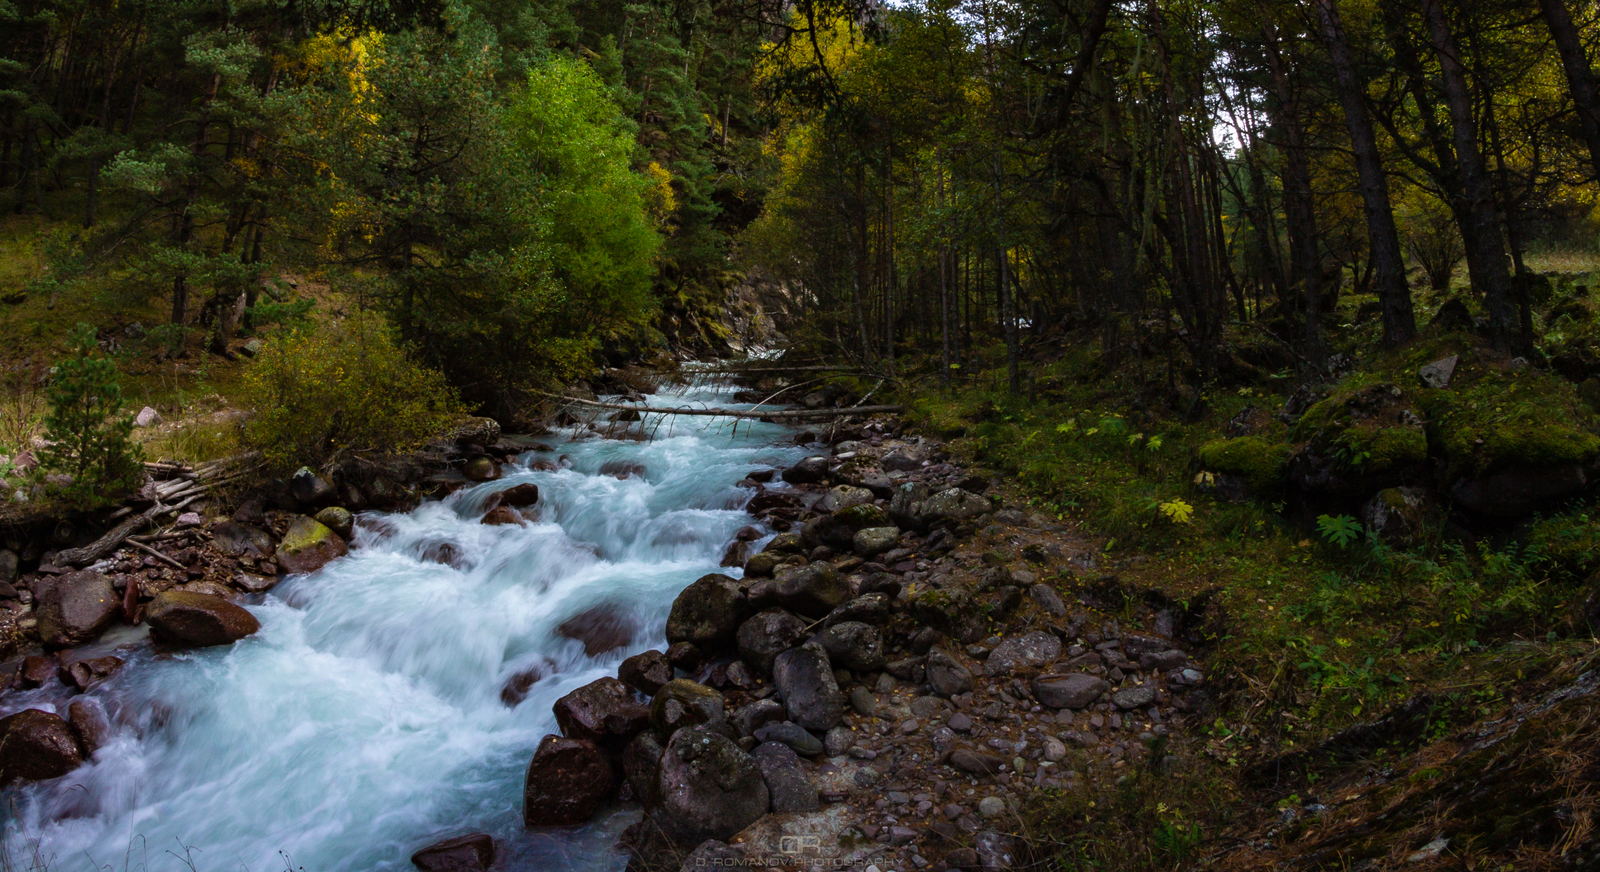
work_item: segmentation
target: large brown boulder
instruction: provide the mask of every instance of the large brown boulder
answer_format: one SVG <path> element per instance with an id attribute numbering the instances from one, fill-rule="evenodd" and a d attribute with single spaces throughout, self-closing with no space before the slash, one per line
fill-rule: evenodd
<path id="1" fill-rule="evenodd" d="M 554 715 L 565 736 L 605 744 L 621 745 L 649 724 L 649 709 L 635 699 L 631 690 L 617 678 L 603 677 L 558 699 L 554 706 Z"/>
<path id="2" fill-rule="evenodd" d="M 313 572 L 335 559 L 348 553 L 348 548 L 344 540 L 328 527 L 312 518 L 301 515 L 294 518 L 277 548 L 277 561 L 284 571 L 291 574 Z"/>
<path id="3" fill-rule="evenodd" d="M 423 872 L 486 872 L 491 868 L 495 855 L 493 838 L 487 834 L 477 833 L 435 843 L 412 854 L 412 863 Z"/>
<path id="4" fill-rule="evenodd" d="M 38 781 L 56 778 L 77 768 L 84 760 L 71 726 L 55 714 L 30 708 L 0 720 L 0 788 L 17 781 Z"/>
<path id="5" fill-rule="evenodd" d="M 590 741 L 550 735 L 543 739 L 531 759 L 525 778 L 523 817 L 525 826 L 569 826 L 585 823 L 591 819 L 610 795 L 615 783 L 615 773 L 600 748 Z"/>
<path id="6" fill-rule="evenodd" d="M 187 591 L 171 590 L 158 594 L 146 610 L 145 619 L 155 640 L 166 645 L 191 648 L 227 645 L 254 633 L 260 628 L 260 623 L 249 611 L 218 596 Z"/>
<path id="7" fill-rule="evenodd" d="M 34 583 L 38 629 L 42 641 L 47 648 L 66 648 L 92 641 L 115 621 L 121 610 L 121 598 L 113 588 L 109 578 L 96 572 L 80 571 L 54 577 L 45 576 Z"/>

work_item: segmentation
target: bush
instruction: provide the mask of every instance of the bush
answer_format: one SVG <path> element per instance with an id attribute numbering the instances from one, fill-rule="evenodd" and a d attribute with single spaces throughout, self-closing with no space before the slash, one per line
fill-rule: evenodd
<path id="1" fill-rule="evenodd" d="M 137 487 L 143 478 L 140 448 L 130 440 L 134 424 L 132 416 L 122 414 L 123 401 L 114 362 L 94 355 L 98 350 L 94 328 L 87 324 L 79 324 L 71 339 L 72 355 L 57 364 L 47 393 L 51 409 L 45 420 L 47 445 L 41 452 L 41 465 L 45 469 L 70 475 L 72 482 L 59 488 L 62 497 L 83 509 L 107 501 Z"/>
<path id="2" fill-rule="evenodd" d="M 452 425 L 466 410 L 443 376 L 408 359 L 381 317 L 373 313 L 358 313 L 337 324 L 317 330 L 301 331 L 269 344 L 245 377 L 244 399 L 256 413 L 243 432 L 247 443 L 261 450 L 270 466 L 284 471 L 302 465 L 320 467 L 350 453 L 407 451 Z"/>

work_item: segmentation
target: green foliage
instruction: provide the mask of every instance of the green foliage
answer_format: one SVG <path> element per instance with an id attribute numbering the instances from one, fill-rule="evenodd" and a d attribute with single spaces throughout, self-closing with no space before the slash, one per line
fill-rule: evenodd
<path id="1" fill-rule="evenodd" d="M 72 504 L 85 508 L 116 499 L 137 486 L 144 479 L 140 448 L 132 442 L 133 417 L 123 413 L 123 401 L 115 364 L 98 355 L 95 331 L 89 324 L 80 324 L 71 337 L 71 355 L 56 364 L 48 391 L 50 411 L 45 420 L 47 446 L 41 452 L 41 465 L 46 469 L 72 476 L 71 484 L 61 488 L 61 495 Z"/>
<path id="2" fill-rule="evenodd" d="M 1363 533 L 1363 526 L 1352 517 L 1347 515 L 1332 516 L 1323 513 L 1317 517 L 1317 526 L 1319 534 L 1324 540 L 1339 547 L 1343 548 L 1360 539 Z"/>
<path id="3" fill-rule="evenodd" d="M 272 468 L 285 472 L 301 465 L 319 467 L 353 452 L 389 452 L 409 450 L 448 428 L 466 412 L 462 404 L 443 376 L 408 359 L 380 316 L 363 311 L 318 331 L 307 330 L 273 341 L 247 372 L 242 395 L 255 414 L 244 429 L 245 442 L 262 450 Z"/>
<path id="4" fill-rule="evenodd" d="M 1471 384 L 1431 393 L 1423 402 L 1453 474 L 1471 476 L 1512 464 L 1543 466 L 1585 462 L 1600 454 L 1600 422 L 1578 396 L 1575 387 L 1546 373 L 1527 370 L 1486 374 Z"/>

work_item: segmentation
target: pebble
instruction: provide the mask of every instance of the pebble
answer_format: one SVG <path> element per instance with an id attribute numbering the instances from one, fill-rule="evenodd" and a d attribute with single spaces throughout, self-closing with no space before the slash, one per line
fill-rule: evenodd
<path id="1" fill-rule="evenodd" d="M 978 806 L 979 814 L 986 818 L 991 818 L 996 817 L 1003 813 L 1005 809 L 1005 804 L 1003 800 L 998 797 L 990 796 L 981 800 Z"/>
<path id="2" fill-rule="evenodd" d="M 904 734 L 908 735 L 916 732 L 920 729 L 921 725 L 916 719 L 908 719 L 899 723 L 899 731 Z"/>
<path id="3" fill-rule="evenodd" d="M 973 727 L 973 723 L 970 717 L 963 713 L 958 712 L 950 717 L 947 723 L 950 729 L 962 733 L 967 733 L 971 731 Z"/>

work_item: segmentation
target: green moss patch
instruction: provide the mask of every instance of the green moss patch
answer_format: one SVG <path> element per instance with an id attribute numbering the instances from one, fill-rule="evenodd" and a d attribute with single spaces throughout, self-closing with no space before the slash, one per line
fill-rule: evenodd
<path id="1" fill-rule="evenodd" d="M 1449 464 L 1450 474 L 1469 477 L 1510 465 L 1549 466 L 1587 462 L 1600 454 L 1600 423 L 1580 399 L 1574 386 L 1536 370 L 1488 373 L 1469 386 L 1432 392 L 1423 401 L 1433 432 Z"/>
<path id="2" fill-rule="evenodd" d="M 1286 464 L 1293 450 L 1290 445 L 1269 437 L 1247 436 L 1239 438 L 1218 440 L 1206 443 L 1198 449 L 1198 458 L 1205 469 L 1239 476 L 1252 490 L 1263 491 L 1275 488 L 1281 484 Z"/>
<path id="3" fill-rule="evenodd" d="M 1428 456 L 1427 438 L 1409 392 L 1389 382 L 1359 386 L 1345 386 L 1306 411 L 1294 432 L 1313 450 L 1328 457 L 1346 472 L 1380 474 L 1422 463 Z"/>

